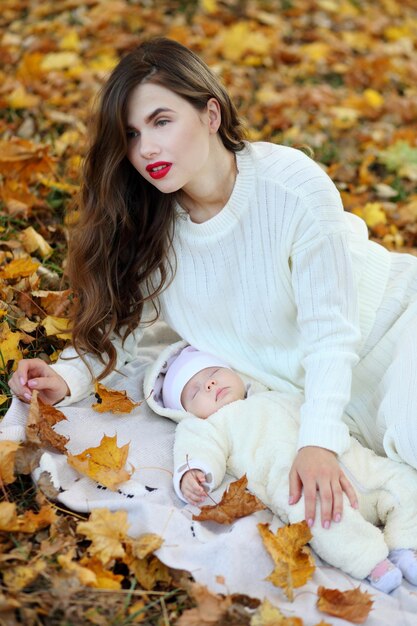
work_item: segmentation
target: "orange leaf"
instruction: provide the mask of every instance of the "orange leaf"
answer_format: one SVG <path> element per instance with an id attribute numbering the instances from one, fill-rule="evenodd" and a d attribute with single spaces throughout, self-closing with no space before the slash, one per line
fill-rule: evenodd
<path id="1" fill-rule="evenodd" d="M 237 519 L 251 514 L 256 511 L 265 509 L 266 507 L 257 497 L 246 491 L 247 483 L 246 474 L 238 480 L 231 483 L 222 498 L 219 504 L 212 506 L 203 506 L 199 515 L 193 515 L 193 519 L 199 521 L 215 521 L 221 524 L 229 524 Z"/>
<path id="2" fill-rule="evenodd" d="M 19 443 L 12 441 L 5 440 L 0 442 L 0 484 L 4 485 L 13 483 L 15 479 L 14 470 L 15 464 L 15 460 L 16 452 L 20 445 Z"/>
<path id="3" fill-rule="evenodd" d="M 77 455 L 68 454 L 67 460 L 69 464 L 83 474 L 87 476 L 112 490 L 116 490 L 119 484 L 128 480 L 132 473 L 124 469 L 128 454 L 129 444 L 126 444 L 120 448 L 117 445 L 117 435 L 110 437 L 104 435 L 100 443 L 97 447 L 87 449 Z"/>
<path id="4" fill-rule="evenodd" d="M 302 522 L 286 526 L 277 530 L 275 535 L 269 529 L 269 524 L 258 524 L 258 528 L 265 546 L 272 558 L 276 566 L 274 570 L 267 578 L 276 586 L 283 588 L 288 598 L 293 601 L 293 588 L 299 587 L 303 585 L 311 578 L 315 568 L 314 562 L 309 549 L 305 544 L 313 537 L 305 521 Z"/>
<path id="5" fill-rule="evenodd" d="M 54 407 L 43 402 L 38 396 L 38 392 L 35 390 L 32 395 L 26 427 L 26 435 L 29 442 L 36 444 L 40 446 L 46 444 L 56 449 L 63 454 L 66 450 L 67 438 L 57 433 L 53 430 L 53 426 L 66 418 L 64 414 Z"/>
<path id="6" fill-rule="evenodd" d="M 33 533 L 52 524 L 56 518 L 55 512 L 51 506 L 47 505 L 43 506 L 39 512 L 27 511 L 22 515 L 17 515 L 15 503 L 7 502 L 2 502 L 0 505 L 0 531 L 11 532 L 16 532 Z"/>
<path id="7" fill-rule="evenodd" d="M 318 594 L 317 607 L 320 611 L 352 622 L 358 624 L 364 623 L 368 616 L 373 604 L 370 594 L 363 592 L 358 588 L 342 592 L 337 589 L 329 589 L 319 586 L 317 593 Z"/>
<path id="8" fill-rule="evenodd" d="M 39 262 L 34 261 L 30 256 L 15 259 L 6 265 L 0 268 L 0 278 L 6 279 L 13 279 L 30 276 L 36 271 L 40 264 Z"/>
<path id="9" fill-rule="evenodd" d="M 109 389 L 97 382 L 95 386 L 96 397 L 98 402 L 92 405 L 92 408 L 99 413 L 107 412 L 111 412 L 116 414 L 129 413 L 133 410 L 133 408 L 140 405 L 141 403 L 135 403 L 127 396 L 127 392 Z"/>

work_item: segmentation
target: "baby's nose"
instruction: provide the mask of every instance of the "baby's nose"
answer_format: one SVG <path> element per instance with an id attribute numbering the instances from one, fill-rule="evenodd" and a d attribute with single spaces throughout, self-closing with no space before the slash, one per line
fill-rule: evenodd
<path id="1" fill-rule="evenodd" d="M 211 390 L 212 388 L 216 383 L 216 381 L 212 378 L 211 378 L 207 380 L 206 387 L 207 390 Z"/>

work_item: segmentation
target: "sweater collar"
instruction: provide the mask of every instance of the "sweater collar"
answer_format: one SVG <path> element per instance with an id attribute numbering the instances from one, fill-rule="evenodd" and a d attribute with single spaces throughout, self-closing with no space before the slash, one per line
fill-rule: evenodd
<path id="1" fill-rule="evenodd" d="M 177 213 L 176 228 L 176 232 L 182 237 L 203 238 L 218 235 L 225 232 L 238 223 L 242 216 L 247 210 L 249 206 L 249 201 L 254 189 L 255 174 L 253 161 L 250 144 L 246 143 L 244 149 L 236 153 L 237 174 L 234 186 L 232 192 L 228 201 L 221 211 L 208 220 L 202 223 L 196 223 L 192 222 L 188 214 L 177 201 L 174 205 Z"/>

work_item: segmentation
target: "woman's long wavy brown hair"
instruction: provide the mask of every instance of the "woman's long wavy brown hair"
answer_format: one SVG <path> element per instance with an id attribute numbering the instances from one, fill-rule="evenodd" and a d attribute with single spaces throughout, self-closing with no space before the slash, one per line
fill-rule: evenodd
<path id="1" fill-rule="evenodd" d="M 162 194 L 136 171 L 127 158 L 126 122 L 128 97 L 134 88 L 145 81 L 166 87 L 185 99 L 200 111 L 205 108 L 209 99 L 215 97 L 221 106 L 221 125 L 218 132 L 225 147 L 233 153 L 242 149 L 244 132 L 235 108 L 227 93 L 216 77 L 197 55 L 173 40 L 158 38 L 143 43 L 120 61 L 103 88 L 93 131 L 91 146 L 85 161 L 81 191 L 80 220 L 71 234 L 67 270 L 71 285 L 77 297 L 73 315 L 73 345 L 80 356 L 90 353 L 99 357 L 104 367 L 100 379 L 114 369 L 116 362 L 116 352 L 110 338 L 116 334 L 124 340 L 140 323 L 145 301 L 151 300 L 155 309 L 155 320 L 160 313 L 156 298 L 173 277 L 175 270 L 168 260 L 174 229 L 173 194 Z"/>

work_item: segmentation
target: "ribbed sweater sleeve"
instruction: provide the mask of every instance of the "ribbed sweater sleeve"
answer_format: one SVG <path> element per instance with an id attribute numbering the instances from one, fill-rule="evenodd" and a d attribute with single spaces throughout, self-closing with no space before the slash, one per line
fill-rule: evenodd
<path id="1" fill-rule="evenodd" d="M 301 408 L 301 422 L 298 446 L 315 445 L 330 449 L 340 455 L 349 448 L 349 431 L 341 419 L 345 407 L 349 400 L 351 391 L 352 368 L 358 361 L 356 350 L 360 337 L 357 320 L 358 310 L 349 251 L 345 233 L 320 236 L 309 247 L 292 256 L 292 280 L 297 308 L 297 320 L 300 330 L 303 348 L 302 364 L 305 372 L 304 395 L 306 400 Z"/>

